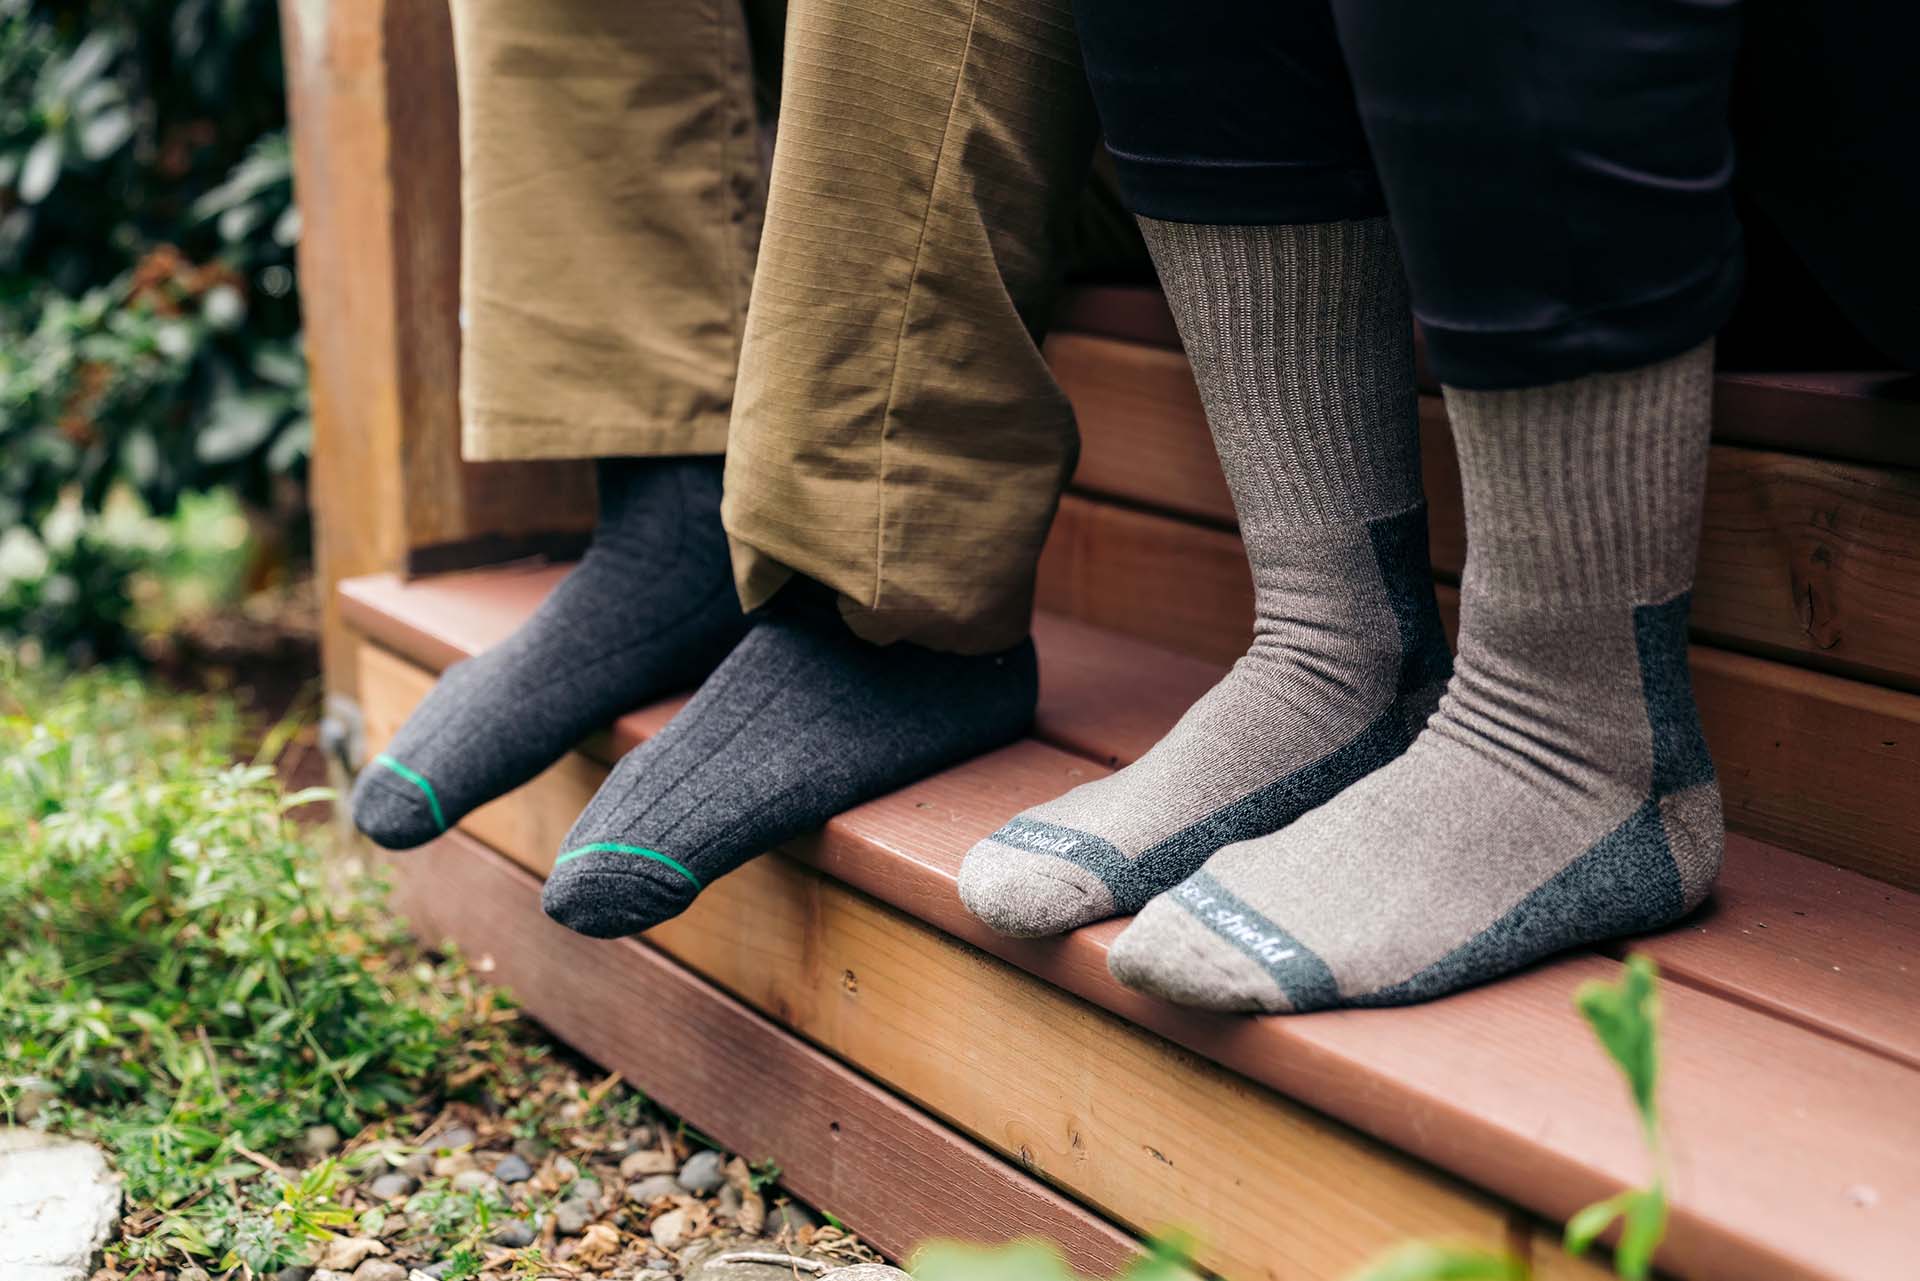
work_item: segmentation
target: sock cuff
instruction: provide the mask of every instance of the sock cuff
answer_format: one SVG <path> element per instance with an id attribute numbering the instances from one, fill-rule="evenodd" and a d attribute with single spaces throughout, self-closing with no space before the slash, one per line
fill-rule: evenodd
<path id="1" fill-rule="evenodd" d="M 1175 314 L 1243 528 L 1342 525 L 1406 509 L 1421 497 L 1410 302 L 1395 238 L 1386 217 L 1305 225 L 1247 226 L 1165 222 L 1142 216 L 1138 220 Z"/>
<path id="2" fill-rule="evenodd" d="M 1446 387 L 1445 394 L 1462 473 L 1468 533 L 1464 591 L 1553 605 L 1668 600 L 1690 587 L 1697 553 L 1710 428 L 1713 344 L 1711 340 L 1685 353 L 1640 369 L 1515 390 L 1477 391 Z"/>

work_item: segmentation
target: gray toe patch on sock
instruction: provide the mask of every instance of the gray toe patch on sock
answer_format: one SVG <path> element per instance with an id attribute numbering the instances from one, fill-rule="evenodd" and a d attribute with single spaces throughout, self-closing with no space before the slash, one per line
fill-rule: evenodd
<path id="1" fill-rule="evenodd" d="M 1328 1007 L 1340 998 L 1333 972 L 1317 954 L 1204 872 L 1193 875 L 1167 895 L 1167 901 L 1178 905 L 1212 932 L 1261 966 L 1279 987 L 1294 1010 L 1302 1012 Z"/>

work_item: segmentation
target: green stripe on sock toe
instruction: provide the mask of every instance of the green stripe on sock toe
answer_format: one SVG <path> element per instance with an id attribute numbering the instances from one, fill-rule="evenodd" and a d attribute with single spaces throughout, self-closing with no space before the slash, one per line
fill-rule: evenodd
<path id="1" fill-rule="evenodd" d="M 699 879 L 685 866 L 673 858 L 658 851 L 638 846 L 607 842 L 597 842 L 566 851 L 555 860 L 556 867 L 576 857 L 593 852 L 621 853 L 649 859 L 665 865 L 682 875 L 698 892 L 704 888 Z"/>
<path id="2" fill-rule="evenodd" d="M 412 783 L 422 791 L 428 801 L 433 818 L 440 832 L 445 833 L 448 829 L 438 797 L 430 782 L 423 776 L 387 754 L 383 753 L 375 757 L 375 764 L 382 766 L 398 776 Z"/>

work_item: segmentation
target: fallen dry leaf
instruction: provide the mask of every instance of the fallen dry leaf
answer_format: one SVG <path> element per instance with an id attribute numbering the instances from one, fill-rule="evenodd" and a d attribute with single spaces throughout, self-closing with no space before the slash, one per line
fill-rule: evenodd
<path id="1" fill-rule="evenodd" d="M 618 1231 L 612 1225 L 604 1223 L 594 1223 L 587 1226 L 572 1257 L 583 1265 L 596 1267 L 609 1261 L 620 1252 L 620 1239 Z"/>
<path id="2" fill-rule="evenodd" d="M 328 1243 L 319 1265 L 320 1268 L 351 1272 L 368 1257 L 389 1254 L 389 1248 L 379 1240 L 369 1237 L 336 1237 Z"/>

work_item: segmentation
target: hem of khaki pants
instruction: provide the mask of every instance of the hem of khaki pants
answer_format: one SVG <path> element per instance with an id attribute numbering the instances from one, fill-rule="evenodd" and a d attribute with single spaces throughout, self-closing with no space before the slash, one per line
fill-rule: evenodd
<path id="1" fill-rule="evenodd" d="M 1019 603 L 1010 602 L 973 617 L 959 618 L 938 610 L 893 610 L 870 607 L 843 592 L 838 595 L 839 611 L 850 632 L 864 641 L 882 646 L 902 641 L 938 651 L 972 655 L 996 653 L 1018 646 L 1030 634 L 1032 611 L 1030 590 Z M 805 575 L 729 533 L 736 585 L 744 610 L 752 611 L 768 603 L 793 577 Z"/>
<path id="2" fill-rule="evenodd" d="M 468 412 L 462 426 L 462 458 L 468 462 L 518 461 L 665 456 L 722 455 L 726 450 L 729 414 L 724 411 L 670 422 L 635 422 L 601 423 L 528 419 L 515 416 Z"/>

